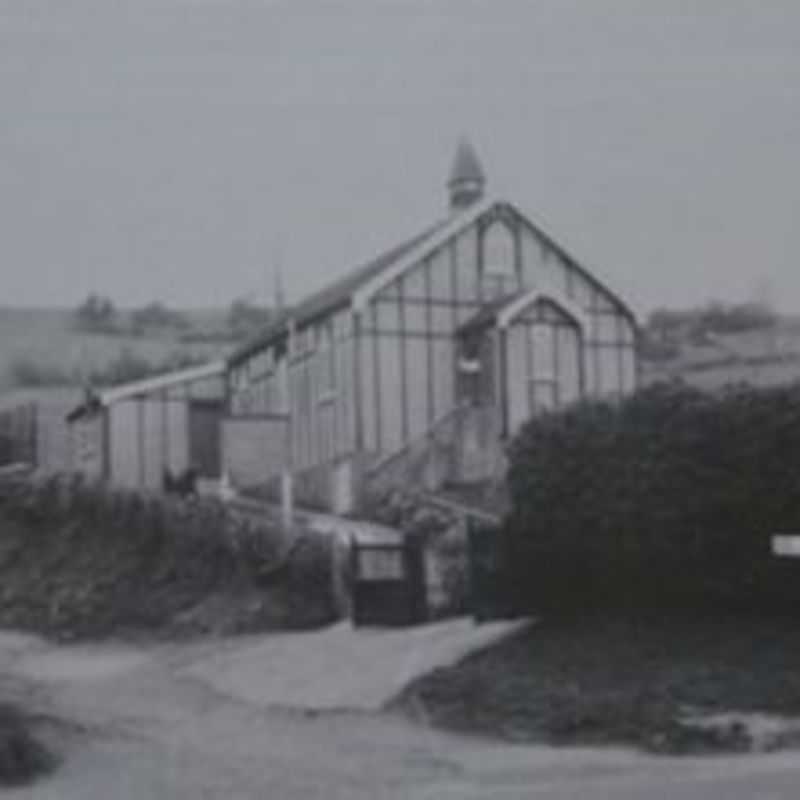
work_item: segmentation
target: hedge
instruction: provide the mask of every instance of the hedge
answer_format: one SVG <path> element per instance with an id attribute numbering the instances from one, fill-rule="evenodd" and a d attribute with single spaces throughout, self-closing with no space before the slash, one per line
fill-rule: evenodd
<path id="1" fill-rule="evenodd" d="M 249 517 L 213 498 L 178 498 L 111 489 L 69 478 L 28 479 L 24 476 L 0 479 L 0 626 L 35 631 L 60 638 L 90 638 L 143 633 L 184 634 L 252 632 L 280 628 L 307 628 L 327 624 L 336 618 L 332 586 L 332 555 L 330 538 L 302 528 L 285 534 L 276 521 Z"/>
<path id="2" fill-rule="evenodd" d="M 772 533 L 800 533 L 800 384 L 770 389 L 731 387 L 713 395 L 679 384 L 663 384 L 642 390 L 617 404 L 583 403 L 560 413 L 545 414 L 527 423 L 510 446 L 509 486 L 514 509 L 506 521 L 504 538 L 516 601 L 524 610 L 578 612 L 612 608 L 632 610 L 800 611 L 800 561 L 775 558 L 771 553 Z"/>

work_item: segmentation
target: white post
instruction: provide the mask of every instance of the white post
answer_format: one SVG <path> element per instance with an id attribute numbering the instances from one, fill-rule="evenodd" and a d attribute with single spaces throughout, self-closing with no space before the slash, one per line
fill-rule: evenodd
<path id="1" fill-rule="evenodd" d="M 290 469 L 284 468 L 281 477 L 281 514 L 284 531 L 288 533 L 292 529 L 294 512 L 293 507 L 293 478 Z"/>

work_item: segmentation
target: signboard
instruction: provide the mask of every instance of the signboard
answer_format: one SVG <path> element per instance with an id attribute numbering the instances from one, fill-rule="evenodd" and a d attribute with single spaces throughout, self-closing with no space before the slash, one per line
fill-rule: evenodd
<path id="1" fill-rule="evenodd" d="M 404 551 L 400 548 L 393 549 L 385 548 L 359 548 L 358 555 L 358 577 L 362 580 L 372 581 L 401 580 L 405 579 L 404 558 Z"/>
<path id="2" fill-rule="evenodd" d="M 771 536 L 771 550 L 773 555 L 780 557 L 785 557 L 800 558 L 800 535 L 779 534 Z"/>

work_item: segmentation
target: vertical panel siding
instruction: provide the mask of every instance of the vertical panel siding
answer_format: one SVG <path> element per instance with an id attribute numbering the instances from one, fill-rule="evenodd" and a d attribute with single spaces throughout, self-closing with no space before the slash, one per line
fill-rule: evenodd
<path id="1" fill-rule="evenodd" d="M 531 351 L 528 324 L 514 324 L 509 327 L 506 339 L 507 343 L 507 361 L 509 368 L 507 391 L 509 429 L 512 434 L 530 415 L 530 406 L 528 372 L 529 366 L 534 360 L 534 355 Z M 534 370 L 537 365 L 533 364 Z"/>
<path id="2" fill-rule="evenodd" d="M 359 352 L 360 380 L 360 397 L 363 428 L 362 432 L 364 449 L 368 452 L 374 452 L 378 450 L 377 438 L 376 401 L 376 385 L 375 362 L 373 355 L 375 344 L 375 334 L 367 329 L 362 329 L 360 336 Z"/>
<path id="3" fill-rule="evenodd" d="M 434 366 L 434 418 L 439 418 L 451 410 L 455 406 L 454 386 L 455 350 L 453 340 L 440 338 L 433 341 Z"/>
<path id="4" fill-rule="evenodd" d="M 581 396 L 581 348 L 578 330 L 572 326 L 562 325 L 557 328 L 558 346 L 558 366 L 560 393 L 560 400 L 563 406 L 577 401 Z"/>
<path id="5" fill-rule="evenodd" d="M 124 487 L 136 487 L 139 482 L 139 460 L 138 415 L 137 404 L 135 400 L 128 400 L 115 403 L 109 408 L 110 464 L 110 472 L 112 483 Z"/>
<path id="6" fill-rule="evenodd" d="M 343 455 L 351 452 L 354 446 L 353 408 L 354 404 L 353 347 L 353 339 L 351 335 L 336 342 L 336 437 L 336 455 Z"/>
<path id="7" fill-rule="evenodd" d="M 143 428 L 142 433 L 144 460 L 144 464 L 142 472 L 144 480 L 143 487 L 150 489 L 160 489 L 162 484 L 162 476 L 164 467 L 163 448 L 163 402 L 156 397 L 142 399 L 142 414 Z"/>
<path id="8" fill-rule="evenodd" d="M 403 403 L 400 337 L 381 333 L 378 337 L 378 348 L 381 374 L 380 409 L 381 430 L 380 449 L 382 453 L 390 453 L 397 449 L 404 443 L 403 430 Z"/>
<path id="9" fill-rule="evenodd" d="M 167 402 L 168 429 L 167 464 L 173 474 L 182 472 L 189 466 L 188 417 L 188 405 L 186 401 L 177 401 Z"/>
<path id="10" fill-rule="evenodd" d="M 430 297 L 435 300 L 442 300 L 448 303 L 452 302 L 457 298 L 454 291 L 450 265 L 450 252 L 449 247 L 442 247 L 429 258 L 430 274 Z"/>
<path id="11" fill-rule="evenodd" d="M 421 435 L 427 430 L 429 425 L 428 390 L 428 358 L 429 342 L 423 337 L 409 337 L 406 341 L 406 351 L 408 434 L 409 439 L 413 439 Z"/>
<path id="12" fill-rule="evenodd" d="M 523 288 L 527 290 L 542 287 L 546 277 L 545 264 L 545 253 L 538 239 L 526 227 L 520 232 L 521 262 L 521 277 Z"/>
<path id="13" fill-rule="evenodd" d="M 460 234 L 456 237 L 455 250 L 455 276 L 457 280 L 457 295 L 455 299 L 459 302 L 459 324 L 465 322 L 474 312 L 470 307 L 481 302 L 481 285 L 478 264 L 478 239 L 477 228 L 473 226 Z"/>

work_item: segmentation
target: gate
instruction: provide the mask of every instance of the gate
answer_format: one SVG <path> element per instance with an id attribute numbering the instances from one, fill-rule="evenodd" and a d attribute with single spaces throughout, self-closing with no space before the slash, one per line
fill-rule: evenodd
<path id="1" fill-rule="evenodd" d="M 221 473 L 221 423 L 223 407 L 221 402 L 216 400 L 192 399 L 189 404 L 189 462 L 191 466 L 197 468 L 201 477 L 218 478 Z"/>
<path id="2" fill-rule="evenodd" d="M 470 586 L 470 606 L 472 615 L 477 622 L 514 617 L 512 598 L 513 591 L 508 582 L 507 569 L 501 526 L 470 515 L 467 520 Z"/>
<path id="3" fill-rule="evenodd" d="M 352 616 L 354 625 L 401 626 L 417 624 L 425 621 L 428 617 L 423 550 L 419 543 L 408 539 L 398 542 L 359 542 L 355 538 L 351 540 L 352 600 Z"/>

